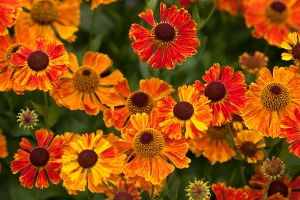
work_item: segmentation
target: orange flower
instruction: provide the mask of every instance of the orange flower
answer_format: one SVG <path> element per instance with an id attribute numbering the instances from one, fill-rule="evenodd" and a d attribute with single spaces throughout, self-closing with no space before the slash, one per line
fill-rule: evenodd
<path id="1" fill-rule="evenodd" d="M 300 11 L 300 1 L 294 0 L 266 0 L 260 1 L 254 0 L 244 1 L 244 6 L 245 10 L 244 15 L 246 22 L 247 28 L 254 26 L 254 30 L 252 32 L 252 36 L 256 38 L 264 38 L 270 45 L 274 45 L 280 47 L 281 42 L 286 39 L 289 32 L 290 32 L 290 28 L 299 29 L 300 27 L 300 18 L 297 16 Z"/>
<path id="2" fill-rule="evenodd" d="M 200 138 L 196 139 L 192 139 L 190 147 L 192 151 L 192 152 L 196 154 L 196 156 L 200 156 L 202 152 L 204 157 L 208 158 L 208 159 L 213 166 L 217 161 L 221 163 L 226 162 L 236 155 L 236 154 L 235 150 L 231 148 L 228 144 L 226 139 L 226 135 L 229 135 L 226 125 L 224 125 L 220 127 L 216 126 L 209 126 L 207 131 L 206 129 L 205 134 L 205 135 Z"/>
<path id="3" fill-rule="evenodd" d="M 244 10 L 243 3 L 244 1 L 248 1 L 246 0 L 215 0 L 212 2 L 217 3 L 217 8 L 222 11 L 225 11 L 233 15 L 237 15 L 239 14 L 243 15 L 245 8 Z"/>
<path id="4" fill-rule="evenodd" d="M 132 47 L 134 51 L 140 58 L 142 62 L 148 61 L 148 64 L 153 68 L 161 68 L 174 69 L 176 63 L 181 64 L 181 61 L 186 60 L 186 57 L 190 57 L 197 53 L 196 49 L 200 42 L 196 35 L 196 24 L 194 20 L 191 20 L 191 15 L 183 8 L 179 9 L 174 5 L 170 8 L 167 9 L 165 3 L 160 3 L 160 23 L 155 22 L 152 9 L 148 9 L 144 12 L 140 13 L 139 17 L 143 19 L 150 24 L 153 28 L 149 30 L 137 24 L 132 24 L 129 33 L 129 38 L 134 41 Z"/>
<path id="5" fill-rule="evenodd" d="M 145 178 L 145 180 L 150 182 L 155 185 L 160 184 L 168 175 L 174 171 L 175 167 L 167 162 L 167 157 L 178 169 L 187 168 L 191 160 L 185 156 L 188 150 L 188 144 L 185 139 L 176 140 L 172 140 L 166 137 L 159 126 L 159 124 L 164 118 L 158 118 L 155 110 L 153 110 L 150 116 L 146 113 L 131 115 L 130 119 L 132 126 L 132 128 L 122 130 L 122 136 L 124 140 L 124 145 L 128 146 L 128 150 L 132 150 L 132 153 L 129 155 L 127 163 L 123 168 L 123 172 L 126 177 L 131 177 L 140 176 Z M 134 159 L 131 159 L 132 155 Z"/>
<path id="6" fill-rule="evenodd" d="M 2 130 L 0 127 L 0 158 L 6 158 L 8 156 L 7 145 L 6 137 L 2 134 Z M 1 165 L 0 168 L 1 170 Z"/>
<path id="7" fill-rule="evenodd" d="M 296 65 L 299 65 L 300 55 L 300 31 L 296 32 L 293 32 L 288 34 L 288 37 L 284 40 L 286 41 L 282 41 L 281 46 L 281 48 L 287 49 L 288 53 L 285 52 L 281 54 L 282 58 L 282 60 L 284 60 L 288 61 L 293 59 Z"/>
<path id="8" fill-rule="evenodd" d="M 237 137 L 235 138 L 234 138 L 236 145 L 238 149 L 241 153 L 243 158 L 249 163 L 255 163 L 259 160 L 263 160 L 264 156 L 263 151 L 258 148 L 262 148 L 267 146 L 266 145 L 263 136 L 255 131 L 251 130 L 244 130 L 237 133 Z"/>
<path id="9" fill-rule="evenodd" d="M 300 176 L 299 176 L 294 180 L 292 182 L 292 179 L 288 174 L 275 181 L 271 182 L 270 186 L 267 192 L 268 196 L 266 200 L 296 200 L 300 199 L 300 191 L 299 193 L 300 185 Z M 256 171 L 256 175 L 252 176 L 249 182 L 250 185 L 256 187 L 254 188 L 246 187 L 245 191 L 250 195 L 252 199 L 260 199 L 262 198 L 267 186 L 268 182 L 268 178 L 265 178 L 260 172 L 257 167 Z M 256 189 L 259 187 L 261 189 Z"/>
<path id="10" fill-rule="evenodd" d="M 239 62 L 241 65 L 242 69 L 244 69 L 250 72 L 250 73 L 254 73 L 258 71 L 263 67 L 266 67 L 268 61 L 268 57 L 266 56 L 262 53 L 256 50 L 253 56 L 251 56 L 246 52 L 245 52 L 240 56 L 239 57 Z"/>
<path id="11" fill-rule="evenodd" d="M 52 0 L 23 0 L 23 5 L 29 12 L 23 10 L 20 15 L 15 25 L 21 27 L 28 26 L 32 39 L 40 36 L 44 36 L 50 40 L 55 40 L 59 41 L 55 34 L 56 31 L 61 39 L 71 42 L 75 41 L 77 37 L 73 34 L 78 31 L 78 27 L 80 23 L 80 4 L 78 1 L 70 0 L 64 0 L 60 1 Z"/>
<path id="12" fill-rule="evenodd" d="M 38 146 L 39 147 L 33 148 L 30 143 L 26 138 L 22 138 L 22 141 L 19 143 L 21 148 L 17 150 L 19 151 L 14 155 L 14 159 L 11 163 L 11 168 L 13 175 L 20 171 L 20 177 L 19 179 L 23 187 L 33 188 L 34 181 L 36 176 L 36 181 L 35 186 L 41 189 L 49 187 L 48 181 L 45 175 L 45 171 L 49 179 L 53 184 L 58 184 L 60 181 L 59 171 L 61 167 L 61 159 L 63 152 L 63 148 L 64 140 L 62 136 L 56 136 L 50 145 L 49 144 L 53 137 L 54 133 L 50 131 L 49 134 L 46 129 L 40 129 L 35 132 L 37 140 Z"/>
<path id="13" fill-rule="evenodd" d="M 121 181 L 114 187 L 110 186 L 106 192 L 105 195 L 109 197 L 105 200 L 110 200 L 123 199 L 141 200 L 141 197 L 138 191 L 136 186 L 132 183 L 126 183 L 125 181 Z"/>
<path id="14" fill-rule="evenodd" d="M 199 0 L 179 0 L 179 4 L 184 8 L 189 8 L 190 6 L 190 1 L 191 3 L 195 3 Z"/>
<path id="15" fill-rule="evenodd" d="M 122 77 L 123 79 L 123 74 L 118 70 L 116 70 L 109 75 L 102 78 L 101 73 L 108 69 L 113 65 L 113 61 L 105 54 L 93 52 L 88 51 L 83 57 L 82 66 L 79 67 L 78 63 L 77 58 L 74 54 L 70 53 L 70 59 L 69 72 L 62 76 L 63 80 L 59 83 L 55 89 L 50 92 L 50 94 L 56 101 L 59 106 L 64 106 L 71 110 L 84 110 L 89 115 L 97 115 L 101 111 L 107 109 L 102 103 L 106 97 L 108 92 L 113 89 L 112 86 L 118 82 Z"/>
<path id="16" fill-rule="evenodd" d="M 240 188 L 238 189 L 230 187 L 227 187 L 225 183 L 219 182 L 216 184 L 212 184 L 212 189 L 214 192 L 217 200 L 247 200 L 249 195 Z"/>
<path id="17" fill-rule="evenodd" d="M 32 41 L 30 38 L 28 28 L 24 27 L 20 28 L 15 28 L 15 38 L 11 39 L 9 34 L 8 34 L 4 36 L 0 36 L 0 81 L 1 79 L 0 86 L 0 91 L 7 91 L 11 89 L 12 89 L 18 94 L 23 94 L 23 91 L 25 89 L 17 84 L 12 84 L 11 80 L 14 74 L 19 68 L 17 67 L 12 66 L 9 62 L 11 58 L 13 53 L 14 53 L 22 46 L 26 44 L 29 45 Z"/>
<path id="18" fill-rule="evenodd" d="M 300 112 L 298 108 L 297 107 L 294 111 L 294 116 L 286 116 L 283 120 L 280 127 L 280 132 L 282 132 L 282 134 L 286 136 L 287 140 L 288 143 L 292 143 L 288 148 L 290 152 L 291 153 L 299 157 L 300 158 L 300 116 Z"/>
<path id="19" fill-rule="evenodd" d="M 98 7 L 99 5 L 104 4 L 108 4 L 118 1 L 116 0 L 85 0 L 87 1 L 91 1 L 91 8 L 92 10 Z"/>
<path id="20" fill-rule="evenodd" d="M 112 108 L 104 111 L 104 121 L 106 126 L 110 128 L 113 124 L 116 129 L 120 130 L 128 119 L 131 114 L 141 113 L 146 112 L 144 113 L 150 114 L 152 110 L 156 107 L 156 102 L 161 99 L 173 92 L 174 90 L 171 85 L 160 79 L 152 77 L 150 80 L 146 79 L 141 79 L 139 85 L 140 89 L 131 93 L 127 80 L 125 78 L 121 80 L 114 86 L 116 92 L 110 92 L 106 99 L 105 104 Z"/>
<path id="21" fill-rule="evenodd" d="M 201 137 L 204 133 L 201 131 L 207 130 L 207 127 L 212 119 L 211 109 L 208 104 L 209 100 L 203 95 L 199 95 L 198 91 L 192 86 L 182 85 L 178 90 L 179 102 L 176 102 L 172 96 L 168 96 L 162 100 L 158 101 L 158 117 L 165 117 L 164 121 L 160 123 L 167 136 L 172 139 L 180 139 L 185 128 L 185 138 L 192 138 L 190 139 Z"/>
<path id="22" fill-rule="evenodd" d="M 216 63 L 208 70 L 206 70 L 206 74 L 201 77 L 208 83 L 203 85 L 199 80 L 196 80 L 194 85 L 200 92 L 205 94 L 211 102 L 209 104 L 212 109 L 213 119 L 211 122 L 211 126 L 219 126 L 227 122 L 232 120 L 231 114 L 241 114 L 241 109 L 245 107 L 247 98 L 246 97 L 246 87 L 245 80 L 244 76 L 241 71 L 234 72 L 233 68 L 229 66 L 223 66 L 221 71 L 220 70 L 220 64 Z M 221 78 L 220 73 L 222 73 Z"/>
<path id="23" fill-rule="evenodd" d="M 279 133 L 279 129 L 282 120 L 288 116 L 292 116 L 295 108 L 300 104 L 300 92 L 296 92 L 300 90 L 300 80 L 298 76 L 294 73 L 283 67 L 279 68 L 276 66 L 273 70 L 273 77 L 268 68 L 262 68 L 259 75 L 257 79 L 257 83 L 251 83 L 248 93 L 249 100 L 241 115 L 243 117 L 245 124 L 249 129 L 253 129 L 267 137 L 283 137 L 285 136 Z"/>
<path id="24" fill-rule="evenodd" d="M 3 36 L 8 34 L 9 33 L 7 29 L 7 27 L 10 27 L 14 25 L 22 10 L 22 0 L 0 0 L 0 17 L 1 15 L 0 24 L 0 36 Z"/>
<path id="25" fill-rule="evenodd" d="M 10 62 L 11 65 L 18 69 L 14 74 L 12 80 L 13 84 L 21 85 L 26 90 L 33 90 L 37 89 L 41 90 L 46 91 L 53 89 L 60 80 L 60 77 L 64 74 L 67 69 L 69 62 L 69 57 L 64 45 L 57 45 L 55 41 L 48 41 L 45 37 L 41 37 L 35 40 L 35 44 L 29 45 L 24 45 L 19 48 L 12 56 Z"/>

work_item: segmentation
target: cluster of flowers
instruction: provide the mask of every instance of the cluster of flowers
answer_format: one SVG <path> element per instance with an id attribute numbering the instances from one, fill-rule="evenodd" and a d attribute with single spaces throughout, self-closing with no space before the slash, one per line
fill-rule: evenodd
<path id="1" fill-rule="evenodd" d="M 300 119 L 300 79 L 297 66 L 285 67 L 273 67 L 273 74 L 265 67 L 268 59 L 258 51 L 252 57 L 245 53 L 240 58 L 240 62 L 244 68 L 250 68 L 250 72 L 260 71 L 255 83 L 251 83 L 247 92 L 244 74 L 230 66 L 221 66 L 216 62 L 202 77 L 203 81 L 197 80 L 191 85 L 181 85 L 177 90 L 177 96 L 173 95 L 175 89 L 165 81 L 154 77 L 140 80 L 138 90 L 131 90 L 127 80 L 119 70 L 115 70 L 108 75 L 102 76 L 114 63 L 106 54 L 90 51 L 86 52 L 80 65 L 75 54 L 67 52 L 65 47 L 55 34 L 54 29 L 62 40 L 73 42 L 77 37 L 73 34 L 78 30 L 80 1 L 68 0 L 61 1 L 45 0 L 24 1 L 16 0 L 6 1 L 0 0 L 0 5 L 6 8 L 0 21 L 0 91 L 14 90 L 18 95 L 26 91 L 41 90 L 50 94 L 58 105 L 73 110 L 83 110 L 89 115 L 96 115 L 102 110 L 106 127 L 113 127 L 120 132 L 120 137 L 113 133 L 105 134 L 100 130 L 80 135 L 76 133 L 67 132 L 61 135 L 55 135 L 52 131 L 42 128 L 36 131 L 37 146 L 35 149 L 26 138 L 22 138 L 19 149 L 11 163 L 11 169 L 14 174 L 20 172 L 20 181 L 23 187 L 46 189 L 50 183 L 57 184 L 62 181 L 69 194 L 76 194 L 87 187 L 89 191 L 104 193 L 111 199 L 141 199 L 139 191 L 146 190 L 153 198 L 160 194 L 165 180 L 176 169 L 188 168 L 191 161 L 186 155 L 189 149 L 198 157 L 203 154 L 213 165 L 217 162 L 225 162 L 234 157 L 252 163 L 264 160 L 262 148 L 266 146 L 264 137 L 287 138 L 290 153 L 300 157 L 299 139 Z M 178 9 L 176 5 L 168 8 L 161 2 L 160 7 L 160 22 L 156 23 L 151 8 L 138 15 L 153 27 L 149 30 L 137 24 L 132 24 L 128 37 L 133 40 L 132 47 L 142 62 L 147 62 L 153 68 L 161 68 L 174 69 L 175 65 L 196 54 L 196 49 L 200 42 L 196 34 L 196 23 L 185 8 Z M 257 37 L 264 37 L 270 44 L 280 46 L 288 51 L 282 54 L 282 60 L 295 60 L 296 66 L 300 57 L 299 45 L 300 33 L 289 33 L 289 27 L 299 28 L 297 14 L 300 7 L 298 1 L 243 1 L 242 10 L 246 19 L 247 26 L 255 25 L 253 34 Z M 280 159 L 267 159 L 248 184 L 254 186 L 260 186 L 261 190 L 247 186 L 238 189 L 227 186 L 223 183 L 212 184 L 212 188 L 218 199 L 253 199 L 262 198 L 266 194 L 274 199 L 285 199 L 300 198 L 300 193 L 293 190 L 299 189 L 300 177 L 292 182 L 288 174 L 277 180 L 285 170 L 285 165 Z M 203 199 L 211 197 L 206 182 L 196 181 L 186 189 L 191 199 Z M 37 115 L 27 109 L 18 116 L 20 123 L 27 127 L 32 127 L 37 120 Z M 15 24 L 15 36 L 12 40 L 6 28 Z M 110 3 L 114 1 L 98 1 L 92 0 L 92 10 L 102 3 Z M 0 157 L 6 157 L 5 138 L 0 146 L 4 148 Z M 250 9 L 251 5 L 261 11 Z M 265 15 L 262 20 L 258 14 Z M 27 11 L 21 10 L 22 5 Z"/>

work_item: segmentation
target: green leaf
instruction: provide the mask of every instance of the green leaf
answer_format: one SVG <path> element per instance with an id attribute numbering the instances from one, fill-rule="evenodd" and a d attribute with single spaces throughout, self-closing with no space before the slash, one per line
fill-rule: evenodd
<path id="1" fill-rule="evenodd" d="M 151 200 L 151 198 L 147 191 L 145 190 L 140 193 L 141 199 L 146 200 Z"/>
<path id="2" fill-rule="evenodd" d="M 149 67 L 147 62 L 143 62 L 139 61 L 139 66 L 141 74 L 144 80 L 145 79 L 150 79 L 151 77 L 150 73 L 149 72 Z"/>
<path id="3" fill-rule="evenodd" d="M 96 52 L 98 51 L 102 43 L 103 38 L 104 34 L 104 32 L 101 32 L 97 34 L 92 40 L 90 46 L 90 50 Z"/>
<path id="4" fill-rule="evenodd" d="M 283 143 L 280 154 L 279 153 L 279 157 L 281 160 L 285 160 L 285 159 L 289 152 L 288 148 L 289 144 L 285 141 L 287 140 L 284 140 Z"/>
<path id="5" fill-rule="evenodd" d="M 226 140 L 230 147 L 234 149 L 235 147 L 234 141 L 231 136 L 227 135 L 226 136 Z"/>
<path id="6" fill-rule="evenodd" d="M 149 8 L 153 10 L 153 13 L 155 11 L 158 1 L 159 0 L 149 0 L 145 3 L 147 3 L 147 8 Z"/>
<path id="7" fill-rule="evenodd" d="M 192 13 L 192 19 L 197 23 L 196 30 L 198 31 L 199 30 L 201 26 L 200 25 L 200 16 L 198 6 L 196 6 L 198 5 L 194 6 Z"/>
<path id="8" fill-rule="evenodd" d="M 44 118 L 46 115 L 46 111 L 45 107 L 36 103 L 34 103 L 31 99 L 31 102 L 34 108 L 37 112 L 39 114 L 43 116 Z"/>
<path id="9" fill-rule="evenodd" d="M 49 107 L 48 114 L 48 124 L 50 128 L 53 126 L 54 126 L 58 119 L 60 115 L 60 107 L 55 103 L 54 103 Z"/>

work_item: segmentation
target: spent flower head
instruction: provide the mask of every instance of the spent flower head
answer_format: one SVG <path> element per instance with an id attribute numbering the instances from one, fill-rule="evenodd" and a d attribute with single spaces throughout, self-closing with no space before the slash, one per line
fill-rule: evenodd
<path id="1" fill-rule="evenodd" d="M 189 184 L 185 189 L 186 193 L 187 192 L 186 196 L 190 197 L 189 198 L 188 200 L 205 200 L 206 198 L 210 198 L 211 194 L 210 193 L 210 189 L 209 191 L 210 186 L 208 182 L 204 182 L 202 178 L 202 180 L 196 180 L 196 178 L 195 177 L 194 182 L 195 183 L 189 182 Z"/>
<path id="2" fill-rule="evenodd" d="M 268 179 L 273 181 L 281 177 L 283 174 L 286 168 L 286 166 L 284 162 L 279 158 L 276 158 L 276 160 L 274 155 L 271 160 L 268 158 L 263 162 L 261 168 L 260 166 L 260 171 L 264 176 L 264 177 L 268 178 Z"/>
<path id="3" fill-rule="evenodd" d="M 35 110 L 30 111 L 27 106 L 26 109 L 27 110 L 21 109 L 20 111 L 16 117 L 18 118 L 17 121 L 18 122 L 20 122 L 19 127 L 23 126 L 24 131 L 26 129 L 32 128 L 33 130 L 33 126 L 36 126 L 36 122 L 40 120 L 38 120 L 38 116 L 35 112 Z"/>

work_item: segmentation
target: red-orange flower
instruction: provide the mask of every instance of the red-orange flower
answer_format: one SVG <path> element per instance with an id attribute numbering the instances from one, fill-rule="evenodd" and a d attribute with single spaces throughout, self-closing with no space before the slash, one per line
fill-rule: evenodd
<path id="1" fill-rule="evenodd" d="M 262 52 L 256 51 L 255 51 L 254 55 L 250 55 L 246 52 L 245 52 L 240 56 L 239 57 L 239 63 L 241 64 L 241 68 L 246 70 L 250 72 L 250 73 L 254 73 L 258 71 L 263 67 L 266 67 L 268 61 L 268 57 L 263 54 Z"/>
<path id="2" fill-rule="evenodd" d="M 120 181 L 115 187 L 111 186 L 108 189 L 105 193 L 109 198 L 105 200 L 116 200 L 120 199 L 129 200 L 141 200 L 141 197 L 136 186 L 135 187 L 134 183 L 128 183 L 124 181 Z"/>
<path id="3" fill-rule="evenodd" d="M 165 3 L 160 3 L 160 23 L 155 22 L 152 9 L 148 9 L 144 12 L 140 13 L 139 16 L 151 25 L 153 28 L 149 30 L 137 24 L 132 24 L 129 34 L 129 38 L 134 41 L 132 47 L 135 53 L 138 54 L 142 62 L 148 61 L 148 64 L 153 68 L 161 68 L 174 69 L 176 63 L 181 64 L 181 61 L 186 60 L 186 57 L 190 57 L 197 53 L 196 49 L 200 42 L 196 35 L 196 24 L 194 20 L 191 20 L 191 15 L 183 8 L 179 9 L 174 5 L 170 8 L 167 9 Z"/>
<path id="4" fill-rule="evenodd" d="M 0 158 L 6 158 L 8 155 L 7 146 L 7 142 L 6 137 L 2 134 L 2 130 L 0 127 Z M 1 168 L 1 164 L 0 166 Z"/>
<path id="5" fill-rule="evenodd" d="M 13 174 L 20 172 L 20 177 L 19 179 L 23 187 L 33 188 L 33 185 L 36 178 L 35 186 L 40 189 L 47 188 L 49 184 L 45 174 L 45 171 L 50 181 L 54 184 L 60 183 L 60 178 L 59 171 L 62 165 L 61 160 L 63 153 L 63 148 L 64 140 L 62 136 L 56 136 L 53 140 L 51 144 L 50 143 L 53 137 L 54 133 L 45 129 L 40 129 L 35 132 L 37 140 L 37 147 L 33 148 L 30 143 L 26 138 L 22 138 L 22 141 L 19 143 L 21 148 L 17 150 L 19 151 L 14 155 L 14 159 L 11 163 L 11 169 Z"/>
<path id="6" fill-rule="evenodd" d="M 214 191 L 217 200 L 246 200 L 248 199 L 248 195 L 247 193 L 242 190 L 244 189 L 238 188 L 240 189 L 233 188 L 229 186 L 228 188 L 225 183 L 219 182 L 216 184 L 212 184 L 212 190 Z"/>
<path id="7" fill-rule="evenodd" d="M 249 98 L 248 102 L 246 106 L 243 110 L 241 116 L 243 117 L 245 124 L 249 129 L 253 129 L 261 133 L 265 136 L 269 137 L 270 136 L 274 138 L 277 137 L 284 137 L 284 135 L 280 134 L 279 129 L 282 120 L 288 116 L 292 116 L 295 109 L 297 107 L 300 105 L 300 93 L 298 92 L 300 89 L 300 79 L 297 74 L 283 67 L 278 68 L 277 66 L 273 68 L 273 76 L 268 68 L 262 68 L 256 81 L 258 83 L 251 83 L 247 94 Z"/>
<path id="8" fill-rule="evenodd" d="M 139 85 L 141 89 L 131 92 L 127 81 L 125 78 L 119 81 L 114 87 L 115 91 L 110 92 L 106 99 L 105 104 L 111 107 L 110 109 L 104 111 L 104 122 L 107 127 L 115 126 L 116 129 L 120 130 L 128 119 L 131 114 L 141 113 L 146 112 L 144 113 L 150 114 L 152 110 L 156 107 L 156 102 L 161 99 L 173 92 L 174 90 L 171 85 L 160 79 L 152 77 L 150 80 L 146 79 L 141 79 Z"/>
<path id="9" fill-rule="evenodd" d="M 0 36 L 3 36 L 8 34 L 9 33 L 7 29 L 7 27 L 10 27 L 14 25 L 19 15 L 22 10 L 22 0 L 0 0 Z"/>
<path id="10" fill-rule="evenodd" d="M 50 40 L 54 40 L 61 41 L 57 38 L 56 33 L 61 37 L 60 38 L 69 42 L 72 42 L 76 40 L 76 35 L 73 34 L 78 31 L 78 27 L 80 23 L 80 4 L 78 1 L 70 0 L 63 0 L 59 1 L 53 0 L 23 0 L 23 6 L 27 9 L 22 11 L 15 25 L 20 27 L 27 26 L 29 27 L 31 37 L 36 38 L 40 36 L 44 36 Z"/>
<path id="11" fill-rule="evenodd" d="M 199 0 L 179 0 L 179 4 L 184 8 L 189 8 L 190 7 L 190 3 L 194 3 L 198 1 Z"/>
<path id="12" fill-rule="evenodd" d="M 105 54 L 88 51 L 83 57 L 82 66 L 79 66 L 77 58 L 74 53 L 70 53 L 70 62 L 69 69 L 66 74 L 62 76 L 63 80 L 58 84 L 56 88 L 51 91 L 50 94 L 56 101 L 59 106 L 64 106 L 71 110 L 83 110 L 89 115 L 96 115 L 100 112 L 108 108 L 103 104 L 109 92 L 118 81 L 123 78 L 123 74 L 119 70 L 115 70 L 110 74 L 106 76 L 100 75 L 104 72 L 109 69 L 113 65 L 113 61 Z"/>
<path id="13" fill-rule="evenodd" d="M 268 0 L 260 1 L 254 0 L 244 1 L 244 6 L 245 10 L 244 15 L 246 22 L 247 27 L 249 28 L 253 26 L 252 36 L 256 38 L 264 38 L 270 45 L 274 45 L 280 47 L 281 42 L 286 39 L 289 32 L 290 32 L 290 28 L 296 29 L 300 29 L 300 20 L 299 16 L 300 8 L 300 1 L 296 0 Z"/>
<path id="14" fill-rule="evenodd" d="M 233 15 L 243 15 L 244 11 L 243 2 L 247 0 L 215 0 L 212 2 L 217 3 L 218 10 L 225 11 Z"/>
<path id="15" fill-rule="evenodd" d="M 24 45 L 19 48 L 12 56 L 10 62 L 11 65 L 18 69 L 14 74 L 12 80 L 13 84 L 17 84 L 25 88 L 23 90 L 33 90 L 37 89 L 41 90 L 46 91 L 53 89 L 60 80 L 61 76 L 66 72 L 69 62 L 69 57 L 64 45 L 57 45 L 55 41 L 48 41 L 45 37 L 41 37 L 36 39 L 35 43 L 31 45 Z"/>
<path id="16" fill-rule="evenodd" d="M 280 127 L 280 130 L 287 139 L 288 144 L 289 143 L 293 143 L 288 148 L 290 152 L 291 153 L 299 157 L 300 159 L 300 112 L 298 108 L 297 107 L 294 111 L 294 116 L 286 116 L 283 120 Z"/>
<path id="17" fill-rule="evenodd" d="M 158 117 L 156 112 L 154 109 L 150 115 L 144 113 L 131 115 L 130 119 L 132 126 L 131 128 L 126 128 L 122 130 L 122 136 L 124 140 L 124 146 L 128 146 L 128 150 L 132 152 L 128 157 L 128 161 L 123 168 L 123 172 L 126 177 L 133 177 L 137 176 L 145 177 L 145 179 L 155 185 L 160 184 L 169 174 L 173 172 L 176 167 L 180 169 L 187 168 L 191 160 L 185 156 L 188 150 L 188 144 L 184 138 L 177 140 L 172 140 L 167 137 L 158 125 L 164 119 Z M 175 166 L 175 167 L 167 162 L 168 158 Z"/>
<path id="18" fill-rule="evenodd" d="M 241 109 L 245 107 L 247 99 L 246 96 L 246 89 L 245 78 L 242 72 L 238 71 L 234 73 L 234 69 L 229 66 L 223 66 L 221 70 L 219 63 L 215 63 L 202 77 L 207 83 L 203 85 L 199 80 L 196 80 L 194 86 L 210 100 L 212 101 L 209 104 L 212 109 L 213 119 L 210 124 L 214 126 L 219 126 L 231 120 L 231 114 L 241 114 Z"/>
<path id="19" fill-rule="evenodd" d="M 208 104 L 209 100 L 204 95 L 200 95 L 198 91 L 192 86 L 182 85 L 178 90 L 179 102 L 176 102 L 172 96 L 168 96 L 165 98 L 159 101 L 157 106 L 158 110 L 158 117 L 165 117 L 164 121 L 159 124 L 162 126 L 168 137 L 172 139 L 180 139 L 184 132 L 185 138 L 191 138 L 191 139 L 200 137 L 203 135 L 203 131 L 207 130 L 208 127 L 212 118 L 211 110 Z"/>

